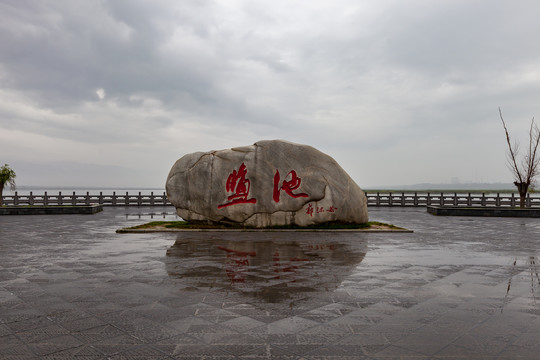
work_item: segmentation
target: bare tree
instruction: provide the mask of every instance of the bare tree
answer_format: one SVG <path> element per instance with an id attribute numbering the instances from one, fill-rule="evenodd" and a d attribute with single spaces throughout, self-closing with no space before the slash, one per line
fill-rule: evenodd
<path id="1" fill-rule="evenodd" d="M 507 159 L 507 163 L 509 168 L 513 174 L 515 179 L 514 184 L 517 188 L 520 196 L 520 207 L 524 209 L 526 196 L 529 189 L 533 187 L 535 183 L 535 179 L 539 174 L 539 168 L 540 158 L 537 154 L 537 150 L 540 142 L 540 131 L 534 120 L 534 116 L 532 119 L 529 131 L 529 143 L 528 150 L 520 164 L 517 159 L 519 154 L 519 143 L 511 141 L 506 125 L 503 118 L 501 110 L 499 106 L 499 114 L 505 131 L 508 148 Z"/>

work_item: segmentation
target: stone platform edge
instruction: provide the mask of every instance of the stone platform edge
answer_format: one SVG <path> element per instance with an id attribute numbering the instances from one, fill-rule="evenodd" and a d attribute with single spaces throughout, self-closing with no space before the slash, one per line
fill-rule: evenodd
<path id="1" fill-rule="evenodd" d="M 357 233 L 355 232 L 374 233 L 413 233 L 413 231 L 408 229 L 169 229 L 165 228 L 157 229 L 133 229 L 125 228 L 116 230 L 116 233 L 148 233 L 171 232 L 350 232 Z"/>
<path id="2" fill-rule="evenodd" d="M 517 208 L 491 207 L 476 207 L 454 206 L 427 206 L 427 212 L 437 216 L 467 216 L 490 217 L 512 217 L 535 218 L 540 218 L 540 208 L 527 208 L 523 209 Z"/>
<path id="3" fill-rule="evenodd" d="M 32 206 L 4 206 L 0 207 L 0 215 L 57 215 L 80 214 L 95 214 L 103 210 L 103 206 L 99 204 L 93 204 L 89 205 L 76 205 L 54 206 L 55 205 L 47 206 L 40 205 Z"/>

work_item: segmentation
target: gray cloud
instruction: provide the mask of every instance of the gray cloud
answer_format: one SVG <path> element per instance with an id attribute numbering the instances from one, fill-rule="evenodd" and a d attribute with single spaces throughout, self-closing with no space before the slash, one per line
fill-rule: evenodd
<path id="1" fill-rule="evenodd" d="M 540 8 L 535 0 L 512 3 L 501 1 L 382 1 L 378 2 L 336 1 L 275 2 L 253 1 L 109 1 L 95 2 L 66 0 L 62 1 L 4 1 L 0 6 L 0 151 L 5 161 L 62 161 L 131 168 L 138 164 L 131 157 L 146 159 L 155 173 L 166 173 L 173 160 L 182 153 L 248 144 L 263 138 L 284 138 L 326 149 L 363 185 L 448 181 L 452 177 L 490 181 L 508 181 L 504 160 L 504 142 L 497 116 L 497 106 L 502 106 L 518 138 L 538 108 L 537 101 L 540 92 L 539 49 L 534 35 L 540 32 L 540 23 L 534 19 Z M 451 145 L 459 144 L 460 150 L 452 154 Z"/>

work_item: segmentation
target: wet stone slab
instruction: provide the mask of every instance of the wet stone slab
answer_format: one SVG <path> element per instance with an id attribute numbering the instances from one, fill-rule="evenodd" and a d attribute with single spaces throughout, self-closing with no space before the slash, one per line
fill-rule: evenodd
<path id="1" fill-rule="evenodd" d="M 172 207 L 132 208 L 108 208 L 94 216 L 14 216 L 0 217 L 0 359 L 444 359 L 537 359 L 539 354 L 540 316 L 538 262 L 540 222 L 534 219 L 456 218 L 432 217 L 424 209 L 388 208 L 370 208 L 370 219 L 411 228 L 415 233 L 201 233 L 115 234 L 116 229 L 156 220 L 177 220 Z"/>

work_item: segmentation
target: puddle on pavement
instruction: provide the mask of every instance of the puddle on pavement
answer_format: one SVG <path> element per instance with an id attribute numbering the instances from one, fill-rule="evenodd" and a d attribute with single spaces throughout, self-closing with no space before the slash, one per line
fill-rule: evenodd
<path id="1" fill-rule="evenodd" d="M 269 303 L 278 303 L 284 301 L 298 300 L 322 291 L 334 291 L 364 258 L 367 250 L 367 241 L 359 234 L 312 232 L 300 233 L 274 232 L 257 234 L 256 239 L 249 233 L 203 233 L 179 233 L 174 245 L 167 250 L 166 269 L 170 276 L 181 278 L 183 284 L 188 284 L 194 288 L 216 288 L 254 297 Z"/>

